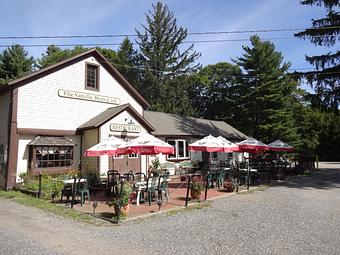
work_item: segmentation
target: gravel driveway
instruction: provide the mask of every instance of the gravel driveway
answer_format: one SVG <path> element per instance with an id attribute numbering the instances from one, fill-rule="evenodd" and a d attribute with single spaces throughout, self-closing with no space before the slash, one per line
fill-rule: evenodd
<path id="1" fill-rule="evenodd" d="M 330 164 L 328 169 L 314 171 L 311 176 L 292 180 L 262 191 L 231 196 L 213 201 L 212 207 L 185 212 L 181 212 L 171 216 L 167 215 L 160 215 L 152 218 L 126 223 L 120 226 L 100 227 L 73 222 L 41 211 L 37 209 L 23 206 L 7 200 L 0 200 L 0 254 L 163 254 L 278 254 L 340 254 L 340 164 Z"/>

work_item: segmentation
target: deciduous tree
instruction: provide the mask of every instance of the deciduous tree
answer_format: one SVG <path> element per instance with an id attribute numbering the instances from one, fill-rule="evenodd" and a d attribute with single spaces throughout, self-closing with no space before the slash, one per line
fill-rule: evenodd
<path id="1" fill-rule="evenodd" d="M 71 57 L 79 54 L 88 50 L 88 49 L 81 46 L 77 46 L 72 49 L 61 49 L 61 48 L 54 45 L 49 45 L 47 48 L 46 53 L 42 54 L 42 58 L 38 59 L 37 64 L 38 68 L 44 68 L 51 65 L 55 64 Z"/>

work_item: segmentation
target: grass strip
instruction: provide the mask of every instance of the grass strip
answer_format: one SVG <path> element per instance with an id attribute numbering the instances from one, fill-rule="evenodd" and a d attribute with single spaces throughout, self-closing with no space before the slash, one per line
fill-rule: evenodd
<path id="1" fill-rule="evenodd" d="M 89 215 L 79 212 L 73 209 L 60 206 L 54 204 L 48 201 L 40 199 L 27 195 L 21 193 L 16 191 L 0 191 L 0 198 L 9 199 L 23 205 L 31 207 L 38 208 L 51 213 L 76 221 L 88 223 L 95 223 L 95 219 Z"/>

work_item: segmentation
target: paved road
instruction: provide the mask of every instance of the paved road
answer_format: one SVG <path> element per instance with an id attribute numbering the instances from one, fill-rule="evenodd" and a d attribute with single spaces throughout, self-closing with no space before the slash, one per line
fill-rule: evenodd
<path id="1" fill-rule="evenodd" d="M 240 195 L 235 195 L 214 201 L 212 207 L 171 215 L 162 215 L 137 222 L 126 223 L 118 227 L 98 227 L 77 223 L 48 214 L 34 208 L 29 208 L 7 200 L 0 200 L 0 254 L 163 254 L 309 254 L 340 254 L 340 163 L 331 163 L 327 165 L 320 165 L 329 169 L 323 170 L 317 170 L 309 177 L 294 179 L 286 183 L 261 191 Z"/>

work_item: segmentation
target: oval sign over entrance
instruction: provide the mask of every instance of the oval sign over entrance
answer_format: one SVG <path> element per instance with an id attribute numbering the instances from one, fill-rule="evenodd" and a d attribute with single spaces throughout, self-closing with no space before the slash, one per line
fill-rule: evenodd
<path id="1" fill-rule="evenodd" d="M 111 124 L 110 125 L 110 129 L 111 131 L 115 131 L 119 132 L 126 131 L 132 133 L 140 133 L 141 131 L 141 127 L 137 125 L 121 124 L 113 123 Z"/>

